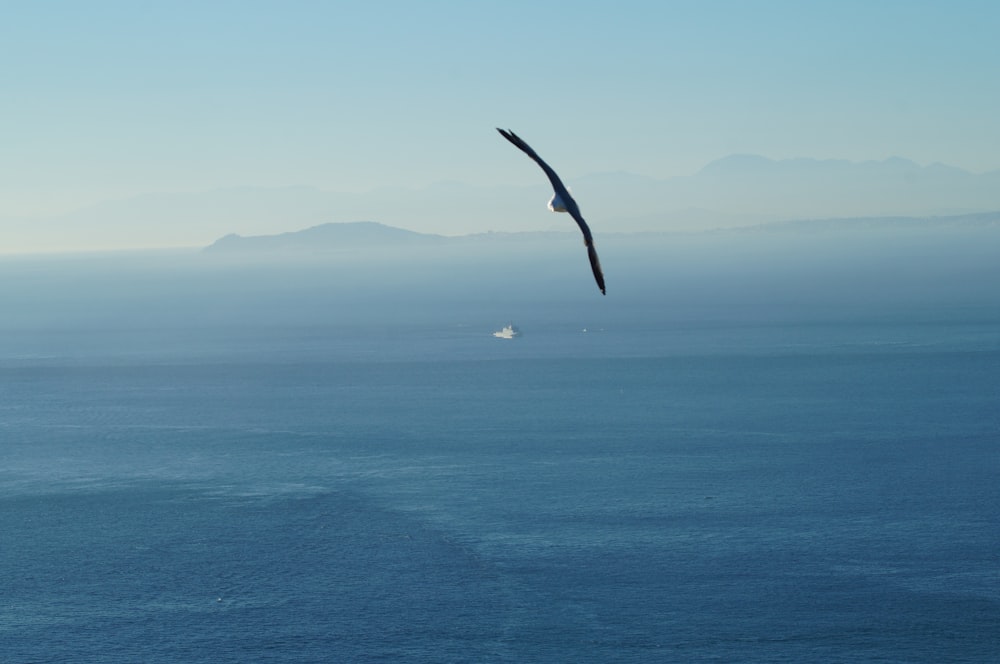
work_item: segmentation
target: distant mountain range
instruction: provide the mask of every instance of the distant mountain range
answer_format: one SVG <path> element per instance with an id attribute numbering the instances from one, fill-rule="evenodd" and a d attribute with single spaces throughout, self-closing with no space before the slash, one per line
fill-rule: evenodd
<path id="1" fill-rule="evenodd" d="M 978 175 L 942 164 L 924 166 L 899 158 L 868 162 L 804 159 L 774 160 L 752 155 L 734 155 L 711 163 L 694 175 L 660 180 L 624 172 L 595 174 L 568 181 L 596 235 L 612 233 L 698 231 L 801 219 L 950 216 L 1000 210 L 1000 170 Z M 308 187 L 228 189 L 196 193 L 154 194 L 103 203 L 56 218 L 0 220 L 0 251 L 80 249 L 117 249 L 174 246 L 204 246 L 227 234 L 270 235 L 329 223 L 372 218 L 395 228 L 431 229 L 442 235 L 466 235 L 493 231 L 576 230 L 568 215 L 551 215 L 544 207 L 552 192 L 541 177 L 538 185 L 527 187 L 485 187 L 445 182 L 421 189 L 383 189 L 360 194 L 334 192 Z M 227 244 L 247 241 L 233 238 Z"/>
<path id="2" fill-rule="evenodd" d="M 447 236 L 419 233 L 374 222 L 325 223 L 298 231 L 270 235 L 244 236 L 229 234 L 215 241 L 203 250 L 207 253 L 221 255 L 254 255 L 321 254 L 378 249 L 483 245 L 510 242 L 542 244 L 550 240 L 564 241 L 566 236 L 579 234 L 574 230 L 559 232 L 488 233 L 459 236 Z M 600 239 L 605 243 L 627 244 L 675 241 L 678 236 L 724 235 L 734 237 L 749 234 L 780 233 L 784 235 L 814 235 L 820 233 L 891 233 L 901 234 L 936 231 L 979 230 L 1000 231 L 1000 212 L 963 215 L 928 217 L 878 217 L 800 220 L 704 231 L 675 231 L 603 234 Z"/>
<path id="3" fill-rule="evenodd" d="M 217 256 L 277 257 L 341 254 L 362 255 L 368 256 L 379 250 L 398 250 L 442 248 L 446 250 L 457 247 L 466 250 L 514 244 L 526 247 L 543 248 L 554 242 L 576 246 L 579 232 L 575 227 L 562 231 L 491 232 L 454 236 L 419 233 L 371 221 L 333 222 L 286 233 L 245 236 L 230 233 L 202 249 L 204 253 Z M 619 234 L 615 237 L 629 237 L 633 234 Z"/>

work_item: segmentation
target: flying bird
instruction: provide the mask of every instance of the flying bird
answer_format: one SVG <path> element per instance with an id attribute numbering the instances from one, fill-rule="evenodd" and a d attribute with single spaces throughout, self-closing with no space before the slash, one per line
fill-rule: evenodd
<path id="1" fill-rule="evenodd" d="M 576 222 L 583 234 L 593 274 L 601 292 L 605 295 L 605 284 L 603 274 L 595 248 L 591 232 L 580 212 L 578 205 L 553 169 L 523 140 L 511 131 L 496 128 L 501 135 L 526 154 L 540 166 L 547 176 L 554 190 L 554 194 L 548 205 L 549 209 L 554 212 L 568 212 Z"/>

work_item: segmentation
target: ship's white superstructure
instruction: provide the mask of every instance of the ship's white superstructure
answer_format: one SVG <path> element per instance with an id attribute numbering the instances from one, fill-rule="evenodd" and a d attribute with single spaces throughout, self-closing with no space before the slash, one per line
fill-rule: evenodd
<path id="1" fill-rule="evenodd" d="M 498 331 L 493 332 L 493 337 L 504 339 L 511 339 L 520 336 L 521 333 L 518 327 L 512 324 L 508 324 Z"/>

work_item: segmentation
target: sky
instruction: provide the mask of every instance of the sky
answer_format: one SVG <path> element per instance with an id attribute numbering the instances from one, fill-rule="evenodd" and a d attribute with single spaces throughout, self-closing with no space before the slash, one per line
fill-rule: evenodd
<path id="1" fill-rule="evenodd" d="M 692 174 L 715 159 L 736 153 L 864 161 L 899 156 L 924 164 L 941 162 L 977 173 L 1000 169 L 1000 2 L 986 1 L 775 0 L 455 1 L 448 0 L 347 2 L 265 1 L 76 2 L 0 0 L 0 219 L 56 215 L 103 201 L 157 192 L 190 192 L 232 187 L 312 186 L 331 191 L 363 192 L 384 187 L 419 188 L 447 180 L 474 184 L 536 184 L 541 174 L 493 130 L 508 126 L 532 144 L 565 178 L 623 170 L 658 178 Z"/>

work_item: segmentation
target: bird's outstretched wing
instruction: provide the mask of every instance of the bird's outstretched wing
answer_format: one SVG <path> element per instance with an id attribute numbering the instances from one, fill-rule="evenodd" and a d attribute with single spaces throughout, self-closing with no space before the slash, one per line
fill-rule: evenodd
<path id="1" fill-rule="evenodd" d="M 595 279 L 602 293 L 605 294 L 605 286 L 603 274 L 594 246 L 592 234 L 575 201 L 556 173 L 526 142 L 511 131 L 497 128 L 498 132 L 506 139 L 525 153 L 540 166 L 547 176 L 557 197 L 562 201 L 567 211 L 573 218 L 582 232 Z"/>

